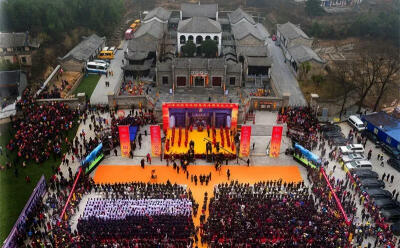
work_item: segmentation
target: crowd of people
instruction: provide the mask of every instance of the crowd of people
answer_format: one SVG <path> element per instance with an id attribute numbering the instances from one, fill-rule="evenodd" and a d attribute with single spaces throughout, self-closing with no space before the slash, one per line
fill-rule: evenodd
<path id="1" fill-rule="evenodd" d="M 71 108 L 66 104 L 58 102 L 53 102 L 46 104 L 42 104 L 37 103 L 27 88 L 24 93 L 20 101 L 16 103 L 17 109 L 23 113 L 13 121 L 12 125 L 16 132 L 15 136 L 11 139 L 7 146 L 8 150 L 12 151 L 16 150 L 18 155 L 16 163 L 32 160 L 37 163 L 41 163 L 48 159 L 53 154 L 54 158 L 62 156 L 61 151 L 61 147 L 65 140 L 68 130 L 72 129 L 75 118 L 77 118 L 77 111 Z"/>
<path id="2" fill-rule="evenodd" d="M 141 95 L 147 94 L 149 93 L 149 89 L 147 89 L 145 90 L 143 82 L 137 82 L 129 80 L 130 81 L 123 81 L 120 90 L 120 95 L 121 95 L 125 94 L 134 96 Z"/>
<path id="3" fill-rule="evenodd" d="M 267 181 L 252 185 L 235 182 L 215 186 L 214 197 L 210 199 L 209 210 L 210 214 L 202 233 L 202 241 L 207 243 L 212 247 L 243 246 L 257 247 L 261 246 L 268 247 L 343 247 L 347 240 L 338 218 L 332 218 L 330 214 L 325 214 L 322 208 L 318 208 L 317 202 L 303 183 L 282 183 L 282 181 Z"/>

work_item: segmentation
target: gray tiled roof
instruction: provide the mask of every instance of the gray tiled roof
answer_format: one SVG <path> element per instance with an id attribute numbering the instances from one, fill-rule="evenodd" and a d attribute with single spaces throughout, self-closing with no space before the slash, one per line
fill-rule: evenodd
<path id="1" fill-rule="evenodd" d="M 305 34 L 303 30 L 302 30 L 297 26 L 290 22 L 288 22 L 284 24 L 277 24 L 277 28 L 278 30 L 285 38 L 290 39 L 294 39 L 300 37 L 307 39 L 310 39 L 307 34 Z"/>
<path id="2" fill-rule="evenodd" d="M 204 17 L 216 19 L 216 17 L 218 10 L 218 4 L 199 4 L 187 3 L 183 3 L 181 4 L 182 18 L 189 18 L 197 16 L 198 17 Z"/>
<path id="3" fill-rule="evenodd" d="M 201 69 L 208 68 L 208 67 L 216 69 L 220 69 L 224 68 L 224 62 L 225 64 L 224 58 L 214 58 L 210 59 L 204 58 L 175 58 L 174 60 L 176 69 L 177 68 L 187 68 L 189 67 L 195 69 Z"/>
<path id="4" fill-rule="evenodd" d="M 247 20 L 250 23 L 254 25 L 255 25 L 255 22 L 253 18 L 247 13 L 240 8 L 239 8 L 234 11 L 228 14 L 229 19 L 231 23 L 231 24 L 235 24 L 241 20 L 243 19 Z"/>
<path id="5" fill-rule="evenodd" d="M 139 38 L 135 38 L 128 41 L 128 53 L 133 52 L 137 52 L 141 51 L 145 52 L 152 51 L 156 51 L 157 46 L 157 42 L 156 40 L 152 42 L 147 41 L 145 42 L 140 36 Z"/>
<path id="6" fill-rule="evenodd" d="M 137 64 L 129 65 L 131 64 L 126 64 L 123 66 L 122 67 L 123 70 L 136 71 L 142 71 L 149 70 L 151 67 L 154 60 L 155 59 L 148 59 L 150 60 L 145 60 L 143 64 Z"/>
<path id="7" fill-rule="evenodd" d="M 90 35 L 92 36 L 87 37 L 66 54 L 61 60 L 64 60 L 70 58 L 70 57 L 80 61 L 86 61 L 94 54 L 95 54 L 97 49 L 101 48 L 101 47 L 105 42 L 106 38 L 104 37 L 100 37 L 95 34 Z"/>
<path id="8" fill-rule="evenodd" d="M 271 58 L 265 57 L 247 57 L 247 61 L 249 66 L 270 66 L 272 65 L 272 61 Z"/>
<path id="9" fill-rule="evenodd" d="M 147 14 L 143 20 L 146 21 L 147 21 L 153 18 L 153 17 L 157 17 L 159 19 L 163 21 L 168 21 L 171 15 L 171 11 L 169 11 L 161 7 L 158 7 L 152 10 Z"/>
<path id="10" fill-rule="evenodd" d="M 266 46 L 238 46 L 237 49 L 237 53 L 244 56 L 269 56 L 268 49 L 268 47 Z"/>
<path id="11" fill-rule="evenodd" d="M 227 71 L 228 73 L 233 72 L 240 73 L 241 71 L 241 65 L 240 63 L 236 63 L 231 61 L 228 61 L 227 64 Z"/>
<path id="12" fill-rule="evenodd" d="M 220 33 L 221 31 L 221 26 L 219 22 L 213 20 L 206 17 L 192 17 L 192 18 L 180 21 L 178 25 L 178 32 L 187 33 Z"/>
<path id="13" fill-rule="evenodd" d="M 258 28 L 248 22 L 240 22 L 236 24 L 233 24 L 232 27 L 232 32 L 236 40 L 240 40 L 244 38 L 249 35 L 251 35 L 256 38 L 260 40 L 265 40 L 265 34 L 262 34 Z"/>
<path id="14" fill-rule="evenodd" d="M 31 40 L 30 39 L 27 33 L 21 33 L 0 33 L 0 48 L 4 48 L 23 47 L 27 46 L 34 47 L 39 47 L 39 44 L 37 44 Z"/>
<path id="15" fill-rule="evenodd" d="M 302 45 L 297 45 L 299 46 L 294 46 L 289 48 L 288 50 L 290 54 L 297 63 L 300 63 L 308 61 L 313 60 L 319 63 L 325 63 L 325 61 L 320 58 L 312 49 L 306 46 Z"/>
<path id="16" fill-rule="evenodd" d="M 148 34 L 152 36 L 157 39 L 161 39 L 162 38 L 164 33 L 167 29 L 167 25 L 165 23 L 161 23 L 155 20 L 152 21 L 147 23 L 143 23 L 139 28 L 134 34 L 134 38 L 138 38 L 144 35 Z"/>

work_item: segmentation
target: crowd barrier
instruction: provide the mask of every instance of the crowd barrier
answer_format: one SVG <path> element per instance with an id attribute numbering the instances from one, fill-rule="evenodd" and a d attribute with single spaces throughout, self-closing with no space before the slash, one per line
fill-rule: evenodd
<path id="1" fill-rule="evenodd" d="M 3 248 L 12 248 L 17 247 L 17 238 L 18 232 L 24 229 L 26 222 L 27 218 L 31 212 L 33 207 L 36 205 L 41 198 L 46 192 L 46 181 L 44 175 L 42 175 L 39 181 L 33 191 L 23 210 L 22 210 L 20 215 L 10 232 L 10 233 L 6 239 L 3 243 Z"/>

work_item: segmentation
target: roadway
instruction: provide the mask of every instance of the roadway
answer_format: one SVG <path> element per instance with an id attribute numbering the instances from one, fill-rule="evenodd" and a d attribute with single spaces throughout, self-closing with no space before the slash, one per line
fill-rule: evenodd
<path id="1" fill-rule="evenodd" d="M 123 72 L 121 68 L 122 64 L 122 60 L 124 57 L 124 52 L 126 49 L 128 43 L 123 40 L 122 43 L 122 50 L 118 49 L 113 60 L 111 60 L 110 68 L 115 75 L 106 77 L 106 75 L 102 75 L 96 86 L 95 90 L 94 90 L 90 99 L 91 104 L 108 104 L 108 93 L 110 92 L 114 93 L 120 84 L 120 80 Z M 109 81 L 110 85 L 109 87 L 105 87 L 105 81 Z"/>
<path id="2" fill-rule="evenodd" d="M 307 103 L 300 88 L 297 80 L 294 74 L 285 62 L 284 56 L 282 51 L 280 47 L 276 46 L 274 42 L 271 38 L 267 38 L 269 49 L 271 55 L 273 60 L 272 73 L 271 75 L 272 79 L 275 83 L 276 87 L 282 95 L 284 93 L 289 93 L 290 97 L 289 102 L 290 106 L 306 106 Z"/>

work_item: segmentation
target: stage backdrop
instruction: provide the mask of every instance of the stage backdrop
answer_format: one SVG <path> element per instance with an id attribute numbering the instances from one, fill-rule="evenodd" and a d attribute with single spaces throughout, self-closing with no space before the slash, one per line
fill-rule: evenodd
<path id="1" fill-rule="evenodd" d="M 239 156 L 242 157 L 248 157 L 250 152 L 250 146 L 251 130 L 251 126 L 242 126 L 241 129 L 241 138 Z"/>
<path id="2" fill-rule="evenodd" d="M 131 149 L 130 145 L 130 141 L 129 126 L 127 125 L 123 125 L 125 126 L 120 125 L 119 127 L 118 125 L 119 131 L 120 143 L 121 151 L 121 155 L 124 157 L 129 157 L 130 149 Z"/>
<path id="3" fill-rule="evenodd" d="M 270 151 L 269 156 L 272 157 L 279 157 L 281 141 L 282 136 L 283 128 L 282 126 L 273 126 L 272 134 L 271 138 L 270 147 Z"/>
<path id="4" fill-rule="evenodd" d="M 160 157 L 161 153 L 161 139 L 160 126 L 158 125 L 154 125 L 150 126 L 151 141 L 152 155 L 154 157 Z"/>
<path id="5" fill-rule="evenodd" d="M 230 109 L 232 110 L 231 115 L 231 128 L 236 129 L 237 127 L 238 115 L 238 111 L 239 105 L 236 103 L 213 103 L 209 102 L 207 103 L 163 103 L 162 106 L 163 129 L 165 133 L 166 132 L 169 126 L 169 109 L 172 108 L 193 108 L 204 109 L 208 108 L 225 109 Z"/>

